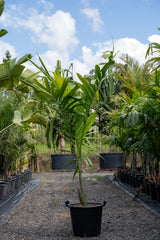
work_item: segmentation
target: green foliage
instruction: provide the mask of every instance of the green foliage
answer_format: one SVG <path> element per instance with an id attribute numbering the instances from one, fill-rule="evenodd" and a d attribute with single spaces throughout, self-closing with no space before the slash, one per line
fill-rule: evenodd
<path id="1" fill-rule="evenodd" d="M 26 62 L 27 61 L 31 58 L 31 55 L 29 54 L 27 54 L 24 56 L 16 62 L 16 59 L 13 59 L 7 62 L 0 64 L 0 88 L 5 88 L 9 90 L 12 90 L 17 87 L 18 89 L 18 85 L 22 74 L 25 68 L 22 64 Z"/>
<path id="2" fill-rule="evenodd" d="M 0 0 L 0 16 L 1 16 L 4 10 L 4 6 L 5 2 L 4 0 Z"/>
<path id="3" fill-rule="evenodd" d="M 57 138 L 54 137 L 61 134 L 63 136 L 70 142 L 76 154 L 77 162 L 77 167 L 75 171 L 74 176 L 78 171 L 79 175 L 80 191 L 82 204 L 86 204 L 86 195 L 83 188 L 82 179 L 82 161 L 84 161 L 89 168 L 92 164 L 89 159 L 83 152 L 83 146 L 87 146 L 93 149 L 90 143 L 88 134 L 95 121 L 97 115 L 96 111 L 92 108 L 95 101 L 99 101 L 99 91 L 100 83 L 102 79 L 97 78 L 93 81 L 88 77 L 83 77 L 79 74 L 77 74 L 80 82 L 74 82 L 72 78 L 71 84 L 70 82 L 69 71 L 63 71 L 59 61 L 57 62 L 57 66 L 54 72 L 51 74 L 47 69 L 41 58 L 39 58 L 41 65 L 40 67 L 32 62 L 43 75 L 40 79 L 36 79 L 37 76 L 33 74 L 26 79 L 21 81 L 29 86 L 33 88 L 36 98 L 42 102 L 47 105 L 46 111 L 49 119 L 48 126 L 47 136 L 49 137 L 52 132 L 52 141 L 57 143 Z M 107 63 L 103 66 L 101 71 L 103 76 L 109 67 L 109 66 L 113 64 L 113 55 Z"/>
<path id="4" fill-rule="evenodd" d="M 0 0 L 0 16 L 1 16 L 4 10 L 5 1 L 4 0 Z M 3 29 L 0 29 L 0 37 L 1 37 L 8 33 L 7 30 Z"/>
<path id="5" fill-rule="evenodd" d="M 11 60 L 11 55 L 8 49 L 5 54 L 5 58 L 3 58 L 3 63 L 7 62 Z"/>
<path id="6" fill-rule="evenodd" d="M 30 130 L 27 126 L 20 125 L 19 123 L 20 115 L 18 111 L 15 110 L 18 108 L 19 103 L 17 98 L 14 92 L 4 92 L 0 94 L 0 114 L 1 118 L 0 125 L 0 151 L 4 158 L 3 165 L 3 172 L 4 176 L 7 176 L 8 172 L 8 170 L 13 170 L 16 166 L 17 161 L 20 159 L 24 159 L 26 155 L 30 154 L 33 148 L 35 143 L 32 137 Z M 16 116 L 14 122 L 13 124 L 13 121 L 14 116 Z"/>
<path id="7" fill-rule="evenodd" d="M 150 64 L 147 62 L 142 66 L 139 65 L 138 61 L 137 61 L 132 58 L 127 55 L 129 54 L 122 54 L 121 56 L 121 60 L 125 63 L 123 64 L 117 64 L 116 67 L 115 77 L 122 83 L 121 88 L 123 91 L 123 96 L 125 93 L 125 97 L 127 97 L 132 98 L 134 94 L 140 93 L 140 95 L 143 95 L 147 90 L 148 85 L 151 80 L 150 71 Z"/>
<path id="8" fill-rule="evenodd" d="M 160 53 L 160 44 L 155 42 L 151 42 L 153 43 L 150 43 L 146 53 L 146 58 L 151 55 L 152 57 L 147 61 L 152 64 L 153 68 L 153 71 L 160 69 L 160 55 L 159 57 Z"/>

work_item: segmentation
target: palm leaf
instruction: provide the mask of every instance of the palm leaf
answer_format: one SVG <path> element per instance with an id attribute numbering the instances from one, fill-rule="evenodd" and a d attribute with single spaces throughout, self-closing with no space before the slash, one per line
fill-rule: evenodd
<path id="1" fill-rule="evenodd" d="M 1 29 L 0 32 L 0 38 L 8 33 L 8 31 L 4 29 Z"/>

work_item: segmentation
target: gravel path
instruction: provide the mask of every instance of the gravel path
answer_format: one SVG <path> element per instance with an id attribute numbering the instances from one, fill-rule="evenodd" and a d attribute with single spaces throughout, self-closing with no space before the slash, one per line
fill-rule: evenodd
<path id="1" fill-rule="evenodd" d="M 78 201 L 77 196 L 77 192 L 78 182 L 77 178 L 72 182 L 72 172 L 50 172 L 52 173 L 35 174 L 33 178 L 41 178 L 40 184 L 30 192 L 26 196 L 12 211 L 6 218 L 1 221 L 0 226 L 0 240 L 65 240 L 72 239 L 70 240 L 83 239 L 72 236 L 71 218 L 70 220 L 69 209 L 65 206 L 64 201 L 68 200 L 72 203 Z M 110 240 L 160 240 L 160 218 L 144 207 L 140 203 L 133 200 L 133 198 L 115 184 L 108 179 L 108 172 L 99 172 L 94 174 L 84 173 L 84 185 L 88 195 L 88 200 L 93 201 L 93 200 L 102 202 L 107 199 L 107 204 L 103 209 L 101 236 L 87 239 L 89 240 L 93 239 Z"/>

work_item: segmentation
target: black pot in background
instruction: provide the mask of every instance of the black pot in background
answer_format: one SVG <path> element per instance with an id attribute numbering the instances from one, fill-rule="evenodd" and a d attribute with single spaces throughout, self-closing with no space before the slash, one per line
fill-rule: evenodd
<path id="1" fill-rule="evenodd" d="M 156 183 L 158 184 L 155 184 L 155 186 L 157 194 L 157 199 L 160 204 L 160 184 Z"/>
<path id="2" fill-rule="evenodd" d="M 150 183 L 150 195 L 152 200 L 157 200 L 157 192 L 155 186 L 155 184 L 154 183 Z"/>
<path id="3" fill-rule="evenodd" d="M 76 168 L 76 156 L 73 154 L 53 154 L 55 155 L 51 155 L 52 166 L 52 170 L 66 170 L 64 169 L 68 170 L 72 170 Z"/>
<path id="4" fill-rule="evenodd" d="M 122 170 L 121 173 L 121 181 L 124 183 L 126 183 L 126 177 L 127 171 L 126 170 Z"/>
<path id="5" fill-rule="evenodd" d="M 69 206 L 71 215 L 72 227 L 74 236 L 83 237 L 92 237 L 100 235 L 101 230 L 102 210 L 103 206 L 107 205 L 105 200 L 103 204 L 101 203 L 88 203 L 88 205 L 87 206 L 83 206 L 79 204 L 70 204 L 69 201 L 66 201 L 65 203 L 68 208 Z"/>
<path id="6" fill-rule="evenodd" d="M 15 188 L 16 190 L 20 189 L 21 185 L 21 176 L 20 175 L 16 175 Z"/>
<path id="7" fill-rule="evenodd" d="M 8 182 L 6 181 L 0 181 L 0 200 L 4 198 L 8 193 Z"/>
<path id="8" fill-rule="evenodd" d="M 15 189 L 15 187 L 16 177 L 12 176 L 8 178 L 9 183 L 9 187 L 8 192 L 9 193 L 13 192 Z"/>
<path id="9" fill-rule="evenodd" d="M 132 183 L 132 187 L 135 188 L 136 188 L 136 182 L 135 178 L 135 174 L 134 172 L 131 174 L 132 178 L 131 179 Z"/>
<path id="10" fill-rule="evenodd" d="M 130 172 L 127 172 L 126 176 L 127 184 L 130 185 Z"/>
<path id="11" fill-rule="evenodd" d="M 144 175 L 137 173 L 139 174 L 135 173 L 134 177 L 135 181 L 135 186 L 136 188 L 141 187 L 139 186 L 143 183 Z"/>
<path id="12" fill-rule="evenodd" d="M 123 173 L 124 177 L 124 183 L 126 183 L 127 185 L 128 181 L 128 171 L 124 171 Z"/>
<path id="13" fill-rule="evenodd" d="M 122 167 L 123 167 L 123 153 L 101 153 L 100 156 L 100 168 L 103 169 L 116 169 Z"/>
<path id="14" fill-rule="evenodd" d="M 145 195 L 146 193 L 149 197 L 150 195 L 150 184 L 148 179 L 144 178 L 143 180 L 144 184 L 144 189 Z"/>

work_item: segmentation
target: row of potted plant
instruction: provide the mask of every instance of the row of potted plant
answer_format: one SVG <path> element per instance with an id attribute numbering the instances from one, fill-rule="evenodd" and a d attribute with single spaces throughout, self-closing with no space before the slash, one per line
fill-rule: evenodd
<path id="1" fill-rule="evenodd" d="M 127 170 L 119 170 L 118 173 L 118 179 L 122 182 L 126 184 L 131 186 L 132 188 L 142 190 L 140 191 L 148 195 L 153 200 L 155 200 L 159 202 L 160 204 L 160 175 L 159 175 L 156 177 L 151 173 L 149 177 L 138 171 L 136 172 L 131 171 Z"/>
<path id="2" fill-rule="evenodd" d="M 0 182 L 0 200 L 12 193 L 16 191 L 20 190 L 21 187 L 25 184 L 30 182 L 32 177 L 32 170 L 25 170 L 25 171 L 20 173 L 16 175 L 13 175 L 9 177 L 6 179 L 1 179 Z"/>
<path id="3" fill-rule="evenodd" d="M 51 164 L 52 170 L 71 170 L 76 169 L 76 156 L 75 154 L 71 154 L 65 153 L 67 154 L 55 154 L 51 155 Z M 123 167 L 123 153 L 100 153 L 99 156 L 99 163 L 100 169 L 105 170 L 117 169 L 119 167 Z"/>

